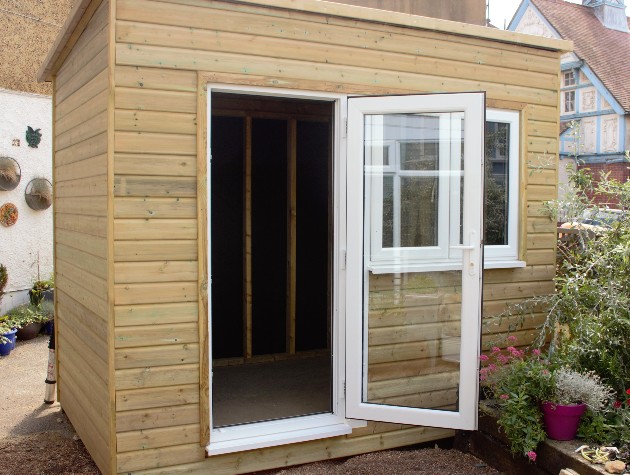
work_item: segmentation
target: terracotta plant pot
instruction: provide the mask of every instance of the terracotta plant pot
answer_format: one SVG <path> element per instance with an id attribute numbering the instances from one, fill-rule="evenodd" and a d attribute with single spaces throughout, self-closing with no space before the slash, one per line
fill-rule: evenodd
<path id="1" fill-rule="evenodd" d="M 550 439 L 563 441 L 575 439 L 581 416 L 585 411 L 587 406 L 585 404 L 571 405 L 561 405 L 545 402 L 542 406 L 545 427 L 547 435 Z"/>
<path id="2" fill-rule="evenodd" d="M 29 340 L 35 338 L 39 333 L 42 327 L 42 323 L 38 322 L 33 322 L 21 328 L 17 331 L 17 339 L 22 340 Z"/>

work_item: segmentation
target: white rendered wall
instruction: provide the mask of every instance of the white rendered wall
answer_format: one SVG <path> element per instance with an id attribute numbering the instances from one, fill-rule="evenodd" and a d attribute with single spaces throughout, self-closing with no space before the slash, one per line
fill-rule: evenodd
<path id="1" fill-rule="evenodd" d="M 32 178 L 47 178 L 52 184 L 52 106 L 50 97 L 24 93 L 0 89 L 0 156 L 9 156 L 19 163 L 21 170 L 21 180 L 16 189 L 9 191 L 0 191 L 0 205 L 10 202 L 17 206 L 19 215 L 18 220 L 13 226 L 7 227 L 0 225 L 0 263 L 7 267 L 9 280 L 5 295 L 0 305 L 0 314 L 20 303 L 28 300 L 27 291 L 38 278 L 38 266 L 40 280 L 49 279 L 53 271 L 53 216 L 52 207 L 42 211 L 31 210 L 25 201 L 24 190 Z M 41 130 L 42 136 L 37 149 L 29 147 L 25 137 L 27 126 Z M 15 145 L 13 140 L 19 140 L 19 146 Z"/>

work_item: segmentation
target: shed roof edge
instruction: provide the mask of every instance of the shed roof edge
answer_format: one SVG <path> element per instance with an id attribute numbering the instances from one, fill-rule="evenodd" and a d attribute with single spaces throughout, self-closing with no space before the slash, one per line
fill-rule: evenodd
<path id="1" fill-rule="evenodd" d="M 340 4 L 325 0 L 224 0 L 229 2 L 300 11 L 347 18 L 351 19 L 399 26 L 485 39 L 560 52 L 569 52 L 573 50 L 573 41 L 553 39 L 491 28 L 483 26 L 390 11 L 385 18 L 382 10 L 352 5 Z M 82 21 L 83 17 L 93 3 L 100 4 L 103 0 L 79 0 L 71 12 L 38 72 L 37 78 L 39 82 L 51 81 L 59 65 L 58 63 L 64 52 L 72 47 L 87 24 L 87 19 Z"/>
<path id="2" fill-rule="evenodd" d="M 59 33 L 53 45 L 37 73 L 37 82 L 50 82 L 55 71 L 53 70 L 65 49 L 71 48 L 87 25 L 87 21 L 81 22 L 84 15 L 92 3 L 100 4 L 103 0 L 79 0 L 74 6 Z M 77 36 L 73 34 L 79 26 L 81 30 Z M 74 36 L 74 41 L 71 40 Z"/>

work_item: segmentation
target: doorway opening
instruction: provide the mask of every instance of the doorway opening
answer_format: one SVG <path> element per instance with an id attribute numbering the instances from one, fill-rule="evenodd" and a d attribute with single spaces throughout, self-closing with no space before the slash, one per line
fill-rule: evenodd
<path id="1" fill-rule="evenodd" d="M 334 102 L 255 95 L 211 92 L 210 138 L 212 149 L 210 194 L 211 204 L 211 251 L 212 428 L 332 412 L 333 372 L 332 368 L 333 260 L 333 157 Z"/>

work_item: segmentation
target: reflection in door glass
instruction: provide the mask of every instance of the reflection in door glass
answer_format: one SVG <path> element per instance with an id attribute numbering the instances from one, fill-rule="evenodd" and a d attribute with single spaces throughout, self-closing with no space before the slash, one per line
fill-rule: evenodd
<path id="1" fill-rule="evenodd" d="M 367 350 L 364 354 L 363 403 L 458 411 L 459 395 L 462 300 L 462 251 L 449 248 L 461 243 L 464 175 L 463 138 L 463 113 L 427 113 L 420 114 L 365 115 L 364 133 L 365 207 L 365 248 L 368 253 L 374 250 L 373 241 L 377 238 L 384 253 L 391 252 L 396 264 L 404 264 L 405 259 L 426 259 L 428 263 L 447 262 L 448 268 L 412 273 L 366 274 L 367 307 L 365 311 L 364 344 Z M 412 254 L 416 248 L 427 248 L 424 254 Z M 368 265 L 373 255 L 366 255 L 365 261 Z"/>

